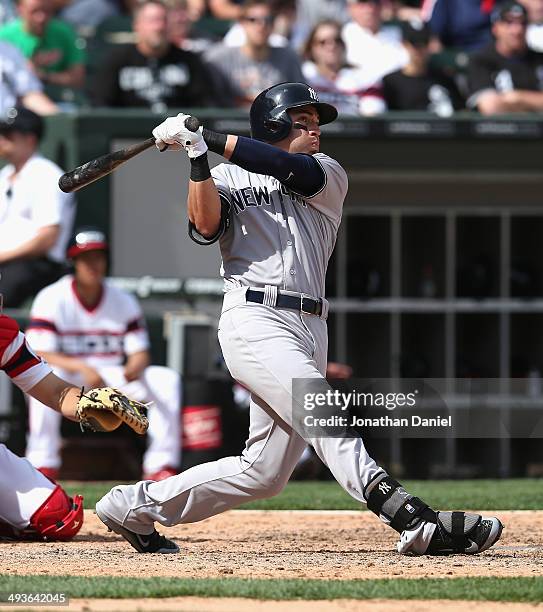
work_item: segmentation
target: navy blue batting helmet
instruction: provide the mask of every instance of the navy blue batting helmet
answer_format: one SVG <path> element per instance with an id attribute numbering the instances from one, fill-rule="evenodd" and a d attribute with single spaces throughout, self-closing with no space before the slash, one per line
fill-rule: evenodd
<path id="1" fill-rule="evenodd" d="M 319 124 L 323 125 L 334 121 L 338 115 L 337 108 L 327 103 L 320 102 L 317 93 L 311 87 L 304 83 L 290 82 L 285 82 L 266 89 L 257 96 L 253 102 L 250 111 L 251 136 L 255 139 L 267 142 L 276 142 L 288 136 L 292 127 L 292 122 L 287 111 L 293 108 L 309 105 L 314 105 L 319 115 Z"/>

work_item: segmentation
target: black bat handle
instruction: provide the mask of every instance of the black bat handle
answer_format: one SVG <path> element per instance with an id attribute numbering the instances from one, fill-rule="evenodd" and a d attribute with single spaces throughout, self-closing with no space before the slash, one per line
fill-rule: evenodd
<path id="1" fill-rule="evenodd" d="M 200 126 L 200 122 L 197 118 L 193 116 L 189 116 L 184 122 L 185 126 L 189 131 L 193 132 L 197 132 Z"/>

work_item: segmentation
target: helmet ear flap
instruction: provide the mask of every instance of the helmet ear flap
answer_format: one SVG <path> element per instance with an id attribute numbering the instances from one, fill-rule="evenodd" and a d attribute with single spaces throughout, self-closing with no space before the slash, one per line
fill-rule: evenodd
<path id="1" fill-rule="evenodd" d="M 281 122 L 275 119 L 266 119 L 263 123 L 264 127 L 268 130 L 275 135 L 276 134 L 278 134 L 281 130 L 282 126 Z"/>
<path id="2" fill-rule="evenodd" d="M 291 128 L 291 122 L 289 119 L 267 118 L 263 123 L 264 128 L 267 130 L 268 134 L 267 141 L 271 142 L 275 142 L 281 140 L 286 137 L 289 133 Z"/>

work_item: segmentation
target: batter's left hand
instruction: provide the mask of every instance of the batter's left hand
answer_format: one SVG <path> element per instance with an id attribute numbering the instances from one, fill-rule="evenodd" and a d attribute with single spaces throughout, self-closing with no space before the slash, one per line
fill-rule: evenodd
<path id="1" fill-rule="evenodd" d="M 181 113 L 174 117 L 168 118 L 158 126 L 153 129 L 152 133 L 155 138 L 155 143 L 158 149 L 163 151 L 165 143 L 168 146 L 168 150 L 179 150 L 183 147 L 187 152 L 189 158 L 196 158 L 206 153 L 208 149 L 202 134 L 203 129 L 201 125 L 199 130 L 195 132 L 190 131 L 185 125 L 185 121 L 191 116 Z"/>

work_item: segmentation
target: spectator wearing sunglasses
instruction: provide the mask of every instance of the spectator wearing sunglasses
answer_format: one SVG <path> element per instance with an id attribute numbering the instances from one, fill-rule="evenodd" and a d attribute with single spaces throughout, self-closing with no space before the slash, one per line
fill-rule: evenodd
<path id="1" fill-rule="evenodd" d="M 342 115 L 374 115 L 386 111 L 382 90 L 380 84 L 375 84 L 366 80 L 362 71 L 358 68 L 350 66 L 346 63 L 344 42 L 341 37 L 341 24 L 332 20 L 323 20 L 314 26 L 306 42 L 303 53 L 305 61 L 302 66 L 304 80 L 318 92 L 320 100 L 334 105 Z"/>
<path id="2" fill-rule="evenodd" d="M 299 58 L 295 52 L 285 47 L 271 47 L 269 40 L 273 28 L 274 16 L 268 2 L 264 0 L 250 0 L 243 5 L 240 21 L 246 36 L 245 43 L 239 47 L 228 47 L 221 43 L 211 48 L 205 55 L 206 60 L 218 78 L 217 89 L 224 90 L 229 89 L 235 106 L 248 107 L 261 91 L 277 83 L 287 81 L 294 82 L 303 81 Z"/>
<path id="3" fill-rule="evenodd" d="M 383 27 L 381 19 L 381 0 L 349 0 L 348 7 L 351 20 L 343 26 L 342 37 L 346 45 L 346 58 L 349 63 L 360 68 L 364 73 L 364 78 L 369 82 L 378 82 L 387 74 L 403 67 L 408 62 L 408 55 L 401 43 L 401 36 L 398 27 Z"/>
<path id="4" fill-rule="evenodd" d="M 429 64 L 431 32 L 428 26 L 421 21 L 402 22 L 402 42 L 409 56 L 409 62 L 401 69 L 386 76 L 383 81 L 385 99 L 389 110 L 408 111 L 427 111 L 443 117 L 452 115 L 454 111 L 463 108 L 464 104 L 462 97 L 453 79 L 441 72 L 431 68 Z"/>
<path id="5" fill-rule="evenodd" d="M 513 0 L 497 6 L 492 15 L 492 32 L 494 36 L 494 43 L 472 55 L 468 70 L 468 84 L 470 92 L 468 106 L 485 114 L 491 114 L 525 112 L 543 112 L 543 55 L 528 48 L 526 37 L 528 18 L 525 7 Z"/>

